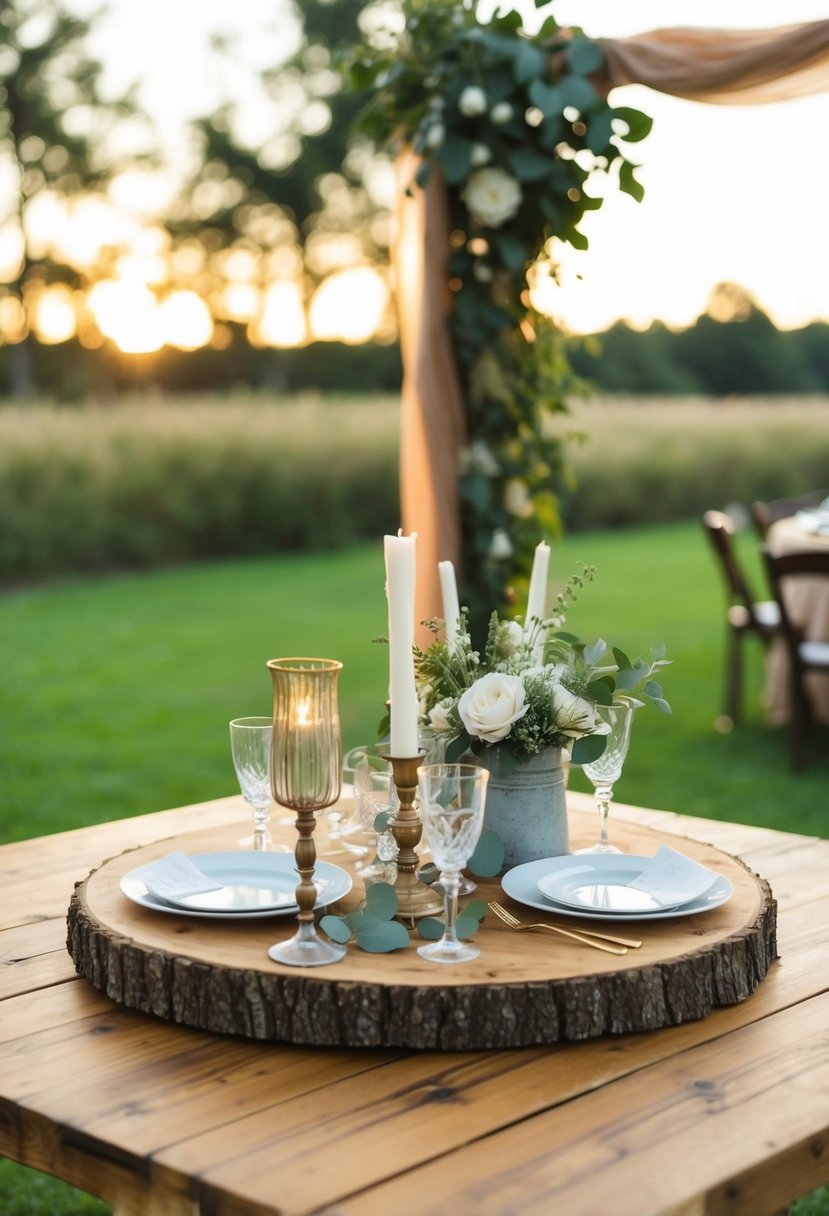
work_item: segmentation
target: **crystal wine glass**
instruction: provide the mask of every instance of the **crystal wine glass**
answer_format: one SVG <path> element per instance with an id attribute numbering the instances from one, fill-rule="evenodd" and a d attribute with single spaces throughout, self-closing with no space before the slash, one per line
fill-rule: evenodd
<path id="1" fill-rule="evenodd" d="M 242 846 L 253 845 L 255 850 L 266 850 L 272 841 L 269 828 L 271 799 L 270 758 L 273 723 L 271 718 L 262 716 L 235 718 L 230 723 L 231 750 L 235 770 L 243 798 L 251 806 L 254 822 L 254 834 L 239 841 Z"/>
<path id="2" fill-rule="evenodd" d="M 421 818 L 433 859 L 440 870 L 440 881 L 444 894 L 445 931 L 441 939 L 418 948 L 418 954 L 431 962 L 454 963 L 473 959 L 480 954 L 479 948 L 457 939 L 455 927 L 460 872 L 473 852 L 482 831 L 488 771 L 475 765 L 459 764 L 437 764 L 421 767 L 418 771 Z"/>
<path id="3" fill-rule="evenodd" d="M 608 842 L 607 821 L 615 783 L 619 780 L 629 747 L 633 717 L 636 710 L 642 706 L 641 702 L 630 699 L 625 702 L 616 703 L 608 706 L 597 706 L 596 718 L 609 726 L 610 730 L 606 737 L 606 748 L 595 761 L 583 764 L 582 769 L 593 785 L 600 826 L 599 842 L 588 848 L 577 850 L 578 853 L 620 853 L 620 849 Z"/>

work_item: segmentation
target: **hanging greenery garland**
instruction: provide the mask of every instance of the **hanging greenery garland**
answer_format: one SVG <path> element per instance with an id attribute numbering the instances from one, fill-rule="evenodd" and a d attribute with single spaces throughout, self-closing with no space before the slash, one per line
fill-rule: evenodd
<path id="1" fill-rule="evenodd" d="M 525 32 L 518 11 L 502 12 L 486 24 L 454 0 L 402 0 L 402 29 L 395 35 L 373 31 L 349 59 L 351 86 L 370 95 L 358 128 L 393 154 L 411 146 L 423 158 L 410 189 L 422 188 L 429 174 L 438 170 L 447 186 L 451 239 L 447 267 L 453 302 L 450 324 L 468 422 L 469 443 L 459 471 L 463 518 L 464 594 L 474 627 L 487 619 L 494 606 L 506 610 L 517 591 L 520 603 L 539 535 L 561 532 L 560 503 L 568 472 L 560 440 L 550 435 L 546 416 L 567 410 L 567 398 L 580 388 L 568 363 L 565 335 L 533 305 L 528 275 L 556 274 L 554 240 L 585 250 L 588 241 L 579 227 L 586 213 L 599 208 L 603 200 L 586 189 L 591 174 L 613 175 L 620 190 L 639 200 L 643 191 L 623 147 L 646 137 L 652 121 L 637 109 L 611 107 L 591 79 L 603 63 L 600 46 L 576 29 L 563 30 L 550 15 L 532 37 Z"/>

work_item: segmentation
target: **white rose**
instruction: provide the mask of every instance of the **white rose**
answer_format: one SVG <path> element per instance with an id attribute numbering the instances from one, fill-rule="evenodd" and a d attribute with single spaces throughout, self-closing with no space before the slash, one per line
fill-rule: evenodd
<path id="1" fill-rule="evenodd" d="M 572 738 L 578 738 L 588 734 L 604 735 L 610 732 L 609 725 L 596 719 L 594 704 L 567 689 L 562 685 L 556 684 L 553 689 L 553 700 L 556 716 L 556 724 L 561 733 Z"/>
<path id="2" fill-rule="evenodd" d="M 470 156 L 472 166 L 476 167 L 480 167 L 487 164 L 491 159 L 491 151 L 487 145 L 476 141 L 472 146 Z"/>
<path id="3" fill-rule="evenodd" d="M 515 215 L 523 199 L 521 188 L 517 180 L 500 168 L 490 167 L 477 170 L 469 177 L 466 187 L 461 196 L 466 204 L 472 218 L 488 227 L 497 228 Z"/>
<path id="4" fill-rule="evenodd" d="M 443 142 L 445 137 L 445 129 L 443 123 L 435 123 L 429 127 L 425 137 L 425 143 L 428 148 L 435 149 L 439 147 Z"/>
<path id="5" fill-rule="evenodd" d="M 490 113 L 490 117 L 493 123 L 500 125 L 506 124 L 512 119 L 514 111 L 512 106 L 509 102 L 503 101 L 496 104 L 492 109 Z"/>
<path id="6" fill-rule="evenodd" d="M 508 736 L 513 724 L 527 713 L 524 685 L 519 677 L 495 673 L 490 673 L 482 677 L 463 693 L 458 703 L 458 712 L 465 727 L 470 735 L 491 743 L 499 742 Z"/>
<path id="7" fill-rule="evenodd" d="M 487 108 L 487 100 L 484 90 L 477 86 L 468 86 L 462 92 L 459 98 L 458 107 L 461 113 L 467 117 L 474 117 L 484 113 Z"/>
<path id="8" fill-rule="evenodd" d="M 489 553 L 492 558 L 497 560 L 506 559 L 512 556 L 514 549 L 506 530 L 498 528 L 494 530 L 491 541 Z"/>
<path id="9" fill-rule="evenodd" d="M 451 729 L 452 724 L 450 718 L 453 703 L 451 699 L 447 698 L 436 704 L 429 713 L 428 717 L 430 726 L 435 732 L 445 732 Z"/>

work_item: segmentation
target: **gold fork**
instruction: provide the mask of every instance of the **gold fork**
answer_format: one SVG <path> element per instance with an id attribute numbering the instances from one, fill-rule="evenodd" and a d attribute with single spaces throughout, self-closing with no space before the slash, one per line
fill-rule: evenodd
<path id="1" fill-rule="evenodd" d="M 492 901 L 488 905 L 498 918 L 511 928 L 523 931 L 535 929 L 544 929 L 568 937 L 609 953 L 620 955 L 626 954 L 628 948 L 638 949 L 642 944 L 640 940 L 620 938 L 587 930 L 576 932 L 542 922 L 526 923 L 521 921 L 496 901 Z"/>

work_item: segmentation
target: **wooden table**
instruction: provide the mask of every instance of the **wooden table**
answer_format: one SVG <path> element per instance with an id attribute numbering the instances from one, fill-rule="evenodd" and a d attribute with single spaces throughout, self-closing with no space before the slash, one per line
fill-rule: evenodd
<path id="1" fill-rule="evenodd" d="M 0 849 L 2 976 L 0 991 L 0 1153 L 100 1194 L 125 1214 L 256 1216 L 269 1213 L 363 1216 L 532 1214 L 702 1216 L 717 1213 L 770 1214 L 829 1179 L 829 841 L 627 807 L 614 809 L 614 829 L 622 838 L 628 821 L 712 842 L 739 856 L 771 882 L 779 907 L 779 956 L 753 997 L 696 1022 L 653 1032 L 522 1050 L 418 1053 L 395 1049 L 319 1049 L 242 1040 L 181 1027 L 115 1004 L 75 974 L 65 947 L 65 912 L 73 884 L 106 858 L 133 847 L 200 827 L 244 832 L 248 812 L 238 797 L 5 846 Z M 587 796 L 570 793 L 572 807 L 588 805 Z"/>
<path id="2" fill-rule="evenodd" d="M 829 594 L 825 580 L 805 578 L 796 579 L 785 591 L 787 605 L 793 620 L 801 626 L 805 639 L 829 641 Z M 770 722 L 778 726 L 788 722 L 790 715 L 789 660 L 785 642 L 780 637 L 772 643 L 767 659 L 767 674 L 764 699 Z M 778 556 L 794 552 L 829 550 L 829 535 L 817 533 L 806 528 L 796 515 L 776 521 L 770 528 L 766 538 L 766 545 L 773 555 Z M 806 678 L 811 702 L 817 719 L 829 724 L 829 682 L 821 675 L 808 674 Z"/>

